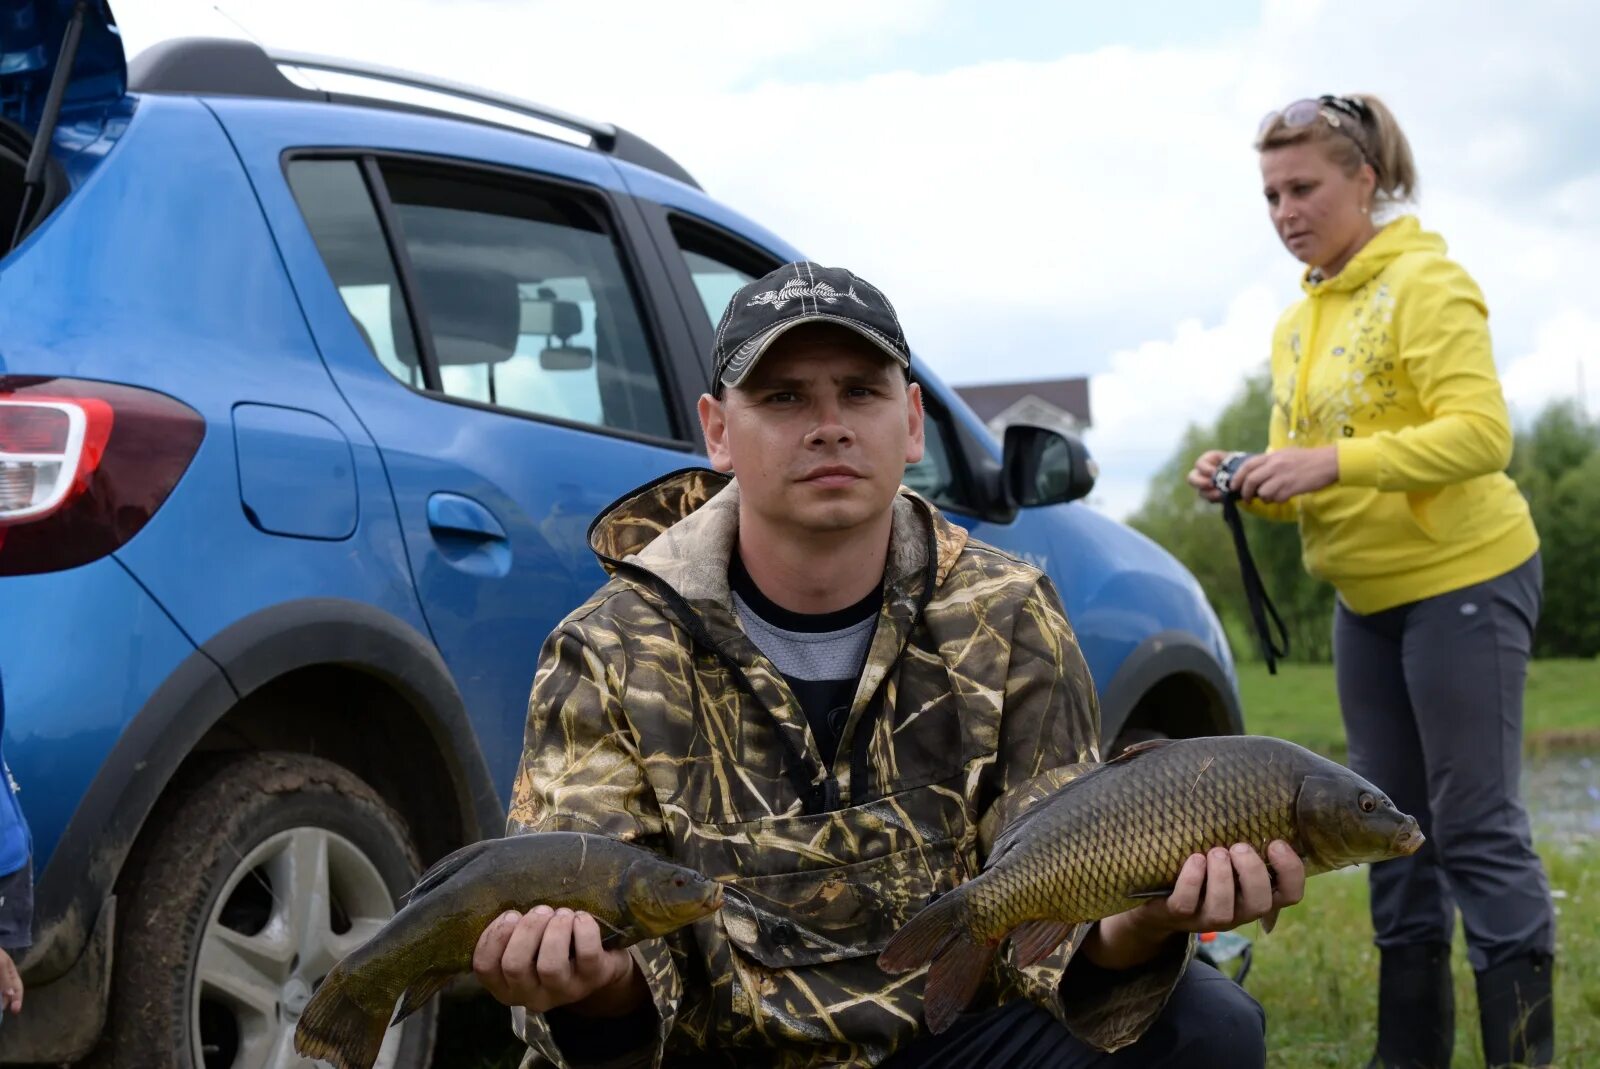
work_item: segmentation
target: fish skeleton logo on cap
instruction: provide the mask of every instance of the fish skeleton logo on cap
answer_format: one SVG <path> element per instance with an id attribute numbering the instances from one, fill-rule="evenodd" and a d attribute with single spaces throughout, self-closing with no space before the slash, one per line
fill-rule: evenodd
<path id="1" fill-rule="evenodd" d="M 784 305 L 791 301 L 803 298 L 810 298 L 834 305 L 842 298 L 848 298 L 863 306 L 867 304 L 854 291 L 853 286 L 842 294 L 825 281 L 809 284 L 799 278 L 788 280 L 779 290 L 769 290 L 753 295 L 746 306 L 771 305 L 774 311 L 781 311 Z"/>

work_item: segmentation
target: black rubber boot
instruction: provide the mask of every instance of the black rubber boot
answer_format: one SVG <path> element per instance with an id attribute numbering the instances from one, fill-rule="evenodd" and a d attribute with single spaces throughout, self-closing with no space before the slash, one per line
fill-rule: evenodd
<path id="1" fill-rule="evenodd" d="M 1552 988 L 1553 957 L 1544 953 L 1534 953 L 1518 957 L 1477 974 L 1476 980 L 1485 1060 L 1489 1069 L 1505 1066 L 1550 1066 L 1554 1060 L 1554 1022 Z"/>
<path id="2" fill-rule="evenodd" d="M 1421 944 L 1381 950 L 1377 1049 L 1367 1069 L 1449 1069 L 1453 1050 L 1455 1021 L 1453 985 L 1449 965 L 1449 947 L 1444 944 Z"/>

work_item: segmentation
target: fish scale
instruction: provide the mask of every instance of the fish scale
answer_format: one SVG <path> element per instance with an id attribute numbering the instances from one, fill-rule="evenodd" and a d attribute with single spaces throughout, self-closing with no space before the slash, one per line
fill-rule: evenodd
<path id="1" fill-rule="evenodd" d="M 1397 811 L 1381 791 L 1348 769 L 1290 742 L 1266 737 L 1244 736 L 1154 741 L 1140 745 L 1068 783 L 1017 817 L 999 836 L 983 872 L 922 910 L 897 932 L 879 956 L 880 968 L 899 973 L 930 963 L 923 1012 L 932 1030 L 939 1031 L 968 1003 L 1000 942 L 1010 934 L 1017 945 L 1017 965 L 1026 967 L 1068 936 L 1071 926 L 1097 920 L 1170 892 L 1187 858 L 1215 847 L 1247 842 L 1264 858 L 1271 841 L 1284 840 L 1305 860 L 1308 874 L 1413 853 L 1423 842 L 1414 819 Z"/>
<path id="2" fill-rule="evenodd" d="M 984 934 L 995 939 L 1027 920 L 1045 917 L 1076 923 L 1134 904 L 1128 894 L 1167 888 L 1186 858 L 1211 846 L 1246 841 L 1263 853 L 1275 837 L 1294 843 L 1294 795 L 1272 764 L 1247 750 L 1208 754 L 1181 749 L 1172 754 L 1155 753 L 1144 759 L 1141 776 L 1109 774 L 1082 784 L 1087 797 L 1071 794 L 1072 807 L 1057 815 L 1037 811 L 1028 817 L 1049 821 L 1015 859 L 1007 855 L 993 864 L 995 891 L 979 899 L 978 914 L 988 920 Z M 1059 856 L 1076 859 L 1070 867 L 1053 862 Z M 1078 909 L 1061 910 L 1061 902 L 1077 903 Z M 1164 825 L 1157 817 L 1162 813 L 1174 814 Z"/>

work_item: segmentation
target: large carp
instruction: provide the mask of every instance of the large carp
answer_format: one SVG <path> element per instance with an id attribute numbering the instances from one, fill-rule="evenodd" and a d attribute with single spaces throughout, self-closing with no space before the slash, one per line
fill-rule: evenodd
<path id="1" fill-rule="evenodd" d="M 1285 840 L 1305 862 L 1308 875 L 1414 853 L 1424 841 L 1415 819 L 1398 811 L 1381 791 L 1348 769 L 1292 743 L 1268 737 L 1230 736 L 1144 742 L 1069 782 L 1021 814 L 997 837 L 983 872 L 924 908 L 894 935 L 878 957 L 885 972 L 905 972 L 931 962 L 924 992 L 924 1016 L 932 1032 L 941 1032 L 969 1002 L 1003 938 L 1012 937 L 1019 967 L 1045 957 L 1079 924 L 1100 919 L 1169 894 L 1186 859 L 1216 846 L 1250 843 L 1264 858 L 1273 839 Z"/>
<path id="2" fill-rule="evenodd" d="M 378 1056 L 386 1029 L 415 1011 L 456 976 L 470 970 L 475 947 L 483 930 L 506 910 L 525 912 L 539 904 L 588 912 L 600 923 L 605 948 L 624 948 L 646 938 L 665 935 L 717 910 L 722 904 L 722 886 L 696 872 L 616 840 L 584 833 L 548 832 L 485 840 L 464 847 L 437 862 L 408 894 L 403 908 L 378 932 L 335 965 L 307 1005 L 296 1027 L 295 1046 L 300 1055 L 327 1060 L 342 1069 L 369 1069 Z"/>

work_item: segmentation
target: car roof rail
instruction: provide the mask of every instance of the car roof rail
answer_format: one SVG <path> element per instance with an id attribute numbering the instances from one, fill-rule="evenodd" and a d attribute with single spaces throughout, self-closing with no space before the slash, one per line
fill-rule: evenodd
<path id="1" fill-rule="evenodd" d="M 130 92 L 233 95 L 265 98 L 348 103 L 443 115 L 550 137 L 539 130 L 477 111 L 465 112 L 357 92 L 334 92 L 302 87 L 284 75 L 282 67 L 316 71 L 416 90 L 551 125 L 588 138 L 592 148 L 698 188 L 702 188 L 684 168 L 659 148 L 622 128 L 468 84 L 371 63 L 291 50 L 267 50 L 255 42 L 226 38 L 176 38 L 152 46 L 130 61 L 128 83 Z"/>

